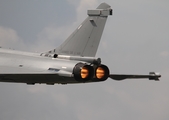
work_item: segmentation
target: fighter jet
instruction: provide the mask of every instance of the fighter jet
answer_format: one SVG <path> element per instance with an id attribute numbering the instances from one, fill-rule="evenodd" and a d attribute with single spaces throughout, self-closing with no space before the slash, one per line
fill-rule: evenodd
<path id="1" fill-rule="evenodd" d="M 52 85 L 56 83 L 61 84 L 85 83 L 94 82 L 99 82 L 107 80 L 109 78 L 120 81 L 126 79 L 131 79 L 146 78 L 150 80 L 154 80 L 158 81 L 161 76 L 159 73 L 151 72 L 147 75 L 143 75 L 111 74 L 107 65 L 101 64 L 101 58 L 96 58 L 95 55 L 97 51 L 106 21 L 109 15 L 112 15 L 113 9 L 112 11 L 111 6 L 105 3 L 101 3 L 96 9 L 87 11 L 88 16 L 62 44 L 58 47 L 54 49 L 47 52 L 41 53 L 32 53 L 7 49 L 0 48 L 0 82 L 7 82 L 22 83 L 33 84 L 40 83 L 48 84 Z"/>

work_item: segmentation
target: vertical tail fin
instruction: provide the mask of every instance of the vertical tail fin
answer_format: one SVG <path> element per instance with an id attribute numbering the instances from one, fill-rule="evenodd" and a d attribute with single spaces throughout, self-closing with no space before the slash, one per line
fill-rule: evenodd
<path id="1" fill-rule="evenodd" d="M 94 57 L 97 51 L 103 31 L 108 15 L 112 15 L 112 11 L 111 7 L 107 4 L 106 3 L 102 3 L 94 10 L 88 10 L 88 16 L 76 30 L 57 48 L 46 53 L 44 54 L 57 54 L 62 55 L 79 56 L 85 56 Z"/>

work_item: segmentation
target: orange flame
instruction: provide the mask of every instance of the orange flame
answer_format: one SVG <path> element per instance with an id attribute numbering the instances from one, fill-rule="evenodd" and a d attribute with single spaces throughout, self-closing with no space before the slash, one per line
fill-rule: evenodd
<path id="1" fill-rule="evenodd" d="M 83 79 L 87 78 L 89 74 L 89 70 L 85 67 L 84 66 L 81 70 L 81 76 Z"/>
<path id="2" fill-rule="evenodd" d="M 105 72 L 103 68 L 102 67 L 98 67 L 96 71 L 96 77 L 99 79 L 103 78 L 105 74 Z"/>

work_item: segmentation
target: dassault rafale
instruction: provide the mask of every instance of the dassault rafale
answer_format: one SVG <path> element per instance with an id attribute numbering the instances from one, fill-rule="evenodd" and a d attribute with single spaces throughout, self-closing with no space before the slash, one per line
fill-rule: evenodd
<path id="1" fill-rule="evenodd" d="M 118 81 L 126 79 L 131 79 L 146 78 L 152 80 L 158 81 L 161 76 L 159 73 L 151 72 L 147 75 L 117 74 L 111 74 L 109 70 L 108 66 L 101 63 L 101 58 L 96 58 L 95 55 L 97 51 L 106 21 L 109 15 L 112 15 L 112 11 L 111 6 L 105 3 L 101 3 L 96 9 L 87 11 L 88 16 L 62 44 L 58 47 L 54 49 L 47 52 L 41 53 L 32 53 L 7 49 L 0 48 L 0 82 L 7 82 L 22 83 L 33 84 L 40 83 L 48 84 L 52 85 L 56 83 L 61 84 L 84 83 L 93 82 L 97 82 L 104 81 L 110 78 Z"/>

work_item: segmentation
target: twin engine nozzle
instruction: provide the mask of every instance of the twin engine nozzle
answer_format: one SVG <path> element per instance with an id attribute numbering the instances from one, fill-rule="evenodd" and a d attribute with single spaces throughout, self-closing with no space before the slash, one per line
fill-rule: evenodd
<path id="1" fill-rule="evenodd" d="M 77 81 L 82 82 L 86 82 L 90 80 L 97 81 L 102 81 L 106 80 L 109 76 L 109 71 L 108 67 L 102 64 L 95 66 L 88 65 L 83 63 L 77 63 L 74 68 L 73 71 L 74 77 Z"/>

